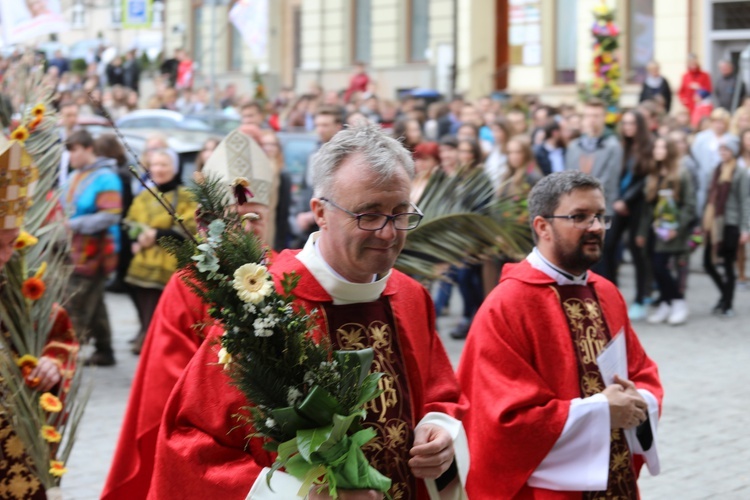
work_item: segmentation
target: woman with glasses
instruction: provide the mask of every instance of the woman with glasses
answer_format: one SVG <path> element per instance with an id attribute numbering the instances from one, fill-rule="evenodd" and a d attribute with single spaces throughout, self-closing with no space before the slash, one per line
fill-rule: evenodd
<path id="1" fill-rule="evenodd" d="M 654 324 L 666 322 L 671 325 L 679 325 L 686 322 L 689 310 L 675 272 L 678 258 L 686 251 L 691 231 L 691 225 L 695 212 L 695 195 L 690 173 L 681 168 L 679 152 L 675 142 L 666 138 L 659 138 L 655 141 L 653 156 L 655 163 L 655 170 L 646 178 L 645 197 L 646 205 L 642 215 L 640 227 L 636 242 L 639 247 L 644 248 L 650 236 L 654 243 L 652 255 L 652 266 L 661 301 L 657 310 L 647 317 L 647 322 Z"/>

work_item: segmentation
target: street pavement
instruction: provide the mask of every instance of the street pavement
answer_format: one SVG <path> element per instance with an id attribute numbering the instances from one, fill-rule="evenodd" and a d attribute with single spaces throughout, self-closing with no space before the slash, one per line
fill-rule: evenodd
<path id="1" fill-rule="evenodd" d="M 639 482 L 643 499 L 750 499 L 750 434 L 748 430 L 750 406 L 750 384 L 742 377 L 750 365 L 750 292 L 738 290 L 735 302 L 736 318 L 720 319 L 709 313 L 718 298 L 718 293 L 706 275 L 696 271 L 690 277 L 688 298 L 691 314 L 688 324 L 676 327 L 638 323 L 634 326 L 647 352 L 658 363 L 665 390 L 663 416 L 659 425 L 658 444 L 663 472 L 652 478 L 645 469 Z M 87 380 L 93 384 L 93 392 L 80 429 L 79 438 L 68 464 L 68 472 L 62 484 L 65 500 L 86 500 L 99 498 L 112 459 L 138 358 L 130 353 L 128 340 L 137 334 L 138 323 L 135 310 L 127 295 L 108 294 L 106 299 L 114 332 L 114 342 L 118 363 L 115 367 L 88 369 Z M 461 315 L 461 300 L 454 292 L 449 315 L 438 319 L 439 329 L 453 364 L 458 365 L 463 343 L 447 336 Z M 621 284 L 626 299 L 632 299 L 633 282 L 632 267 L 623 265 Z M 698 261 L 694 259 L 692 269 L 698 269 Z"/>

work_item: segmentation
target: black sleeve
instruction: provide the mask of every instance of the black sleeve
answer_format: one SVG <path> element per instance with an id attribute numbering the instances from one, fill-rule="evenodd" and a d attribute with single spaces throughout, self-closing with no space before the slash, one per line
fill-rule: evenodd
<path id="1" fill-rule="evenodd" d="M 184 235 L 174 230 L 170 229 L 157 229 L 156 234 L 156 240 L 158 241 L 164 237 L 171 237 L 176 239 L 179 241 L 183 241 L 186 239 Z"/>
<path id="2" fill-rule="evenodd" d="M 287 248 L 289 244 L 290 233 L 289 222 L 289 216 L 292 202 L 291 191 L 292 184 L 291 179 L 288 173 L 282 171 L 280 178 L 276 211 L 276 228 L 274 248 L 277 252 Z"/>

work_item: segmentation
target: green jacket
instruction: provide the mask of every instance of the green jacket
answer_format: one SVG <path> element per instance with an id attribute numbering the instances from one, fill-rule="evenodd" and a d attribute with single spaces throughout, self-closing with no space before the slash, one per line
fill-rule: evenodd
<path id="1" fill-rule="evenodd" d="M 157 243 L 152 247 L 137 252 L 134 256 L 125 279 L 128 283 L 145 288 L 163 289 L 169 279 L 176 269 L 176 259 Z M 149 193 L 145 191 L 135 197 L 124 222 L 137 232 L 152 228 L 157 230 L 157 239 L 167 236 L 186 237 L 158 201 Z M 180 186 L 175 190 L 163 193 L 163 200 L 174 207 L 177 213 L 181 217 L 189 231 L 196 231 L 195 216 L 196 204 L 191 195 L 184 186 Z"/>
<path id="2" fill-rule="evenodd" d="M 679 197 L 677 201 L 678 215 L 677 219 L 678 225 L 677 236 L 666 242 L 654 233 L 654 252 L 665 253 L 681 253 L 688 250 L 688 243 L 696 216 L 696 193 L 689 173 L 683 168 L 680 178 Z M 646 202 L 640 219 L 638 235 L 647 238 L 654 230 L 653 226 L 657 199 L 652 202 Z"/>

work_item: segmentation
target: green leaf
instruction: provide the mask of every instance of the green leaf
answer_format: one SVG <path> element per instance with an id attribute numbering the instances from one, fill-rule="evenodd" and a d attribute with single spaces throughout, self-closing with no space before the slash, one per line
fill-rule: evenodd
<path id="1" fill-rule="evenodd" d="M 271 414 L 275 422 L 281 429 L 284 434 L 289 435 L 293 435 L 300 429 L 307 429 L 314 428 L 318 425 L 309 419 L 298 413 L 296 409 L 292 407 L 272 409 Z"/>
<path id="2" fill-rule="evenodd" d="M 382 373 L 374 373 L 367 376 L 365 380 L 361 385 L 359 398 L 357 401 L 357 408 L 362 407 L 362 406 L 376 397 L 382 392 L 377 385 L 384 374 Z"/>
<path id="3" fill-rule="evenodd" d="M 317 423 L 317 426 L 323 426 L 330 423 L 334 415 L 341 412 L 338 401 L 327 391 L 319 386 L 315 386 L 310 392 L 303 402 L 299 405 L 297 409 L 301 415 Z"/>
<path id="4" fill-rule="evenodd" d="M 345 372 L 354 371 L 359 371 L 359 377 L 358 384 L 361 385 L 364 381 L 370 371 L 374 355 L 372 348 L 349 351 L 335 351 L 334 356 L 339 364 Z"/>
<path id="5" fill-rule="evenodd" d="M 330 440 L 332 430 L 332 426 L 326 426 L 313 429 L 301 430 L 297 431 L 297 446 L 300 454 L 306 461 L 311 462 L 313 461 L 311 455 L 316 452 Z"/>

